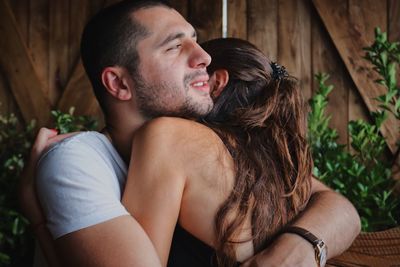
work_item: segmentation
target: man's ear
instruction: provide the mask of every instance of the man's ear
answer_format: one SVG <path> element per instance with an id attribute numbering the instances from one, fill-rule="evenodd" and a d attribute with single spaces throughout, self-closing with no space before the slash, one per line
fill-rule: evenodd
<path id="1" fill-rule="evenodd" d="M 213 86 L 213 88 L 211 88 L 211 95 L 213 99 L 218 98 L 221 93 L 227 84 L 229 80 L 229 74 L 227 70 L 223 69 L 219 69 L 215 71 L 214 72 L 211 77 L 210 80 L 212 80 Z"/>
<path id="2" fill-rule="evenodd" d="M 131 78 L 127 71 L 123 68 L 119 67 L 106 67 L 102 72 L 101 76 L 103 85 L 110 94 L 116 98 L 120 100 L 130 100 L 132 97 L 132 82 L 128 79 L 132 79 Z"/>

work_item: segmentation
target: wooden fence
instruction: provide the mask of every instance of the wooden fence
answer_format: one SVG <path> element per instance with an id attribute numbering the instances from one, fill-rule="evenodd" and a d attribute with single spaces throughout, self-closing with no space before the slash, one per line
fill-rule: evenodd
<path id="1" fill-rule="evenodd" d="M 400 40 L 400 0 L 228 0 L 228 36 L 238 37 L 247 39 L 262 49 L 272 60 L 276 60 L 283 65 L 294 75 L 300 79 L 304 95 L 308 98 L 312 95 L 317 86 L 313 78 L 317 72 L 328 72 L 331 76 L 330 83 L 334 84 L 336 89 L 331 93 L 328 110 L 332 115 L 331 125 L 339 131 L 341 143 L 348 143 L 347 121 L 359 118 L 368 119 L 368 111 L 376 108 L 372 98 L 382 93 L 382 88 L 373 83 L 374 74 L 371 70 L 371 66 L 364 60 L 362 48 L 370 44 L 374 37 L 374 28 L 378 26 L 389 35 L 390 40 Z M 47 125 L 49 120 L 49 110 L 54 109 L 68 110 L 70 106 L 75 106 L 77 114 L 85 114 L 101 116 L 79 58 L 79 41 L 81 32 L 85 23 L 89 17 L 102 7 L 116 0 L 0 0 L 0 110 L 0 114 L 15 113 L 26 121 L 37 118 L 39 125 Z M 171 4 L 193 24 L 198 32 L 200 42 L 222 36 L 222 0 L 173 0 Z M 389 149 L 393 152 L 398 134 L 398 123 L 390 119 L 383 127 L 382 132 L 387 137 Z"/>

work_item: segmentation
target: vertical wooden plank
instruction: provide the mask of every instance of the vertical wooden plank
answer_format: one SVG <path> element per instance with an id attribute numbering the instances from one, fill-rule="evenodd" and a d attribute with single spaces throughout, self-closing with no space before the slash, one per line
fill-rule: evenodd
<path id="1" fill-rule="evenodd" d="M 20 33 L 22 39 L 29 48 L 30 36 L 30 19 L 31 15 L 30 8 L 30 2 L 34 1 L 36 0 L 9 0 L 10 6 L 13 12 L 16 21 L 18 25 L 18 29 Z M 1 75 L 0 80 L 1 85 L 2 89 L 2 94 L 5 98 L 5 101 L 0 100 L 2 106 L 4 106 L 5 112 L 7 109 L 7 113 L 13 113 L 19 117 L 20 121 L 23 121 L 19 108 L 11 92 L 11 89 L 8 81 L 7 80 L 6 76 Z M 42 89 L 45 91 L 45 88 Z"/>
<path id="2" fill-rule="evenodd" d="M 247 0 L 229 0 L 228 3 L 228 37 L 232 37 L 244 39 L 247 39 Z"/>
<path id="3" fill-rule="evenodd" d="M 388 37 L 391 42 L 395 41 L 400 42 L 400 1 L 396 0 L 388 0 Z M 397 182 L 395 187 L 395 192 L 400 196 L 400 155 L 398 155 L 392 167 L 392 176 Z M 400 71 L 398 68 L 397 73 L 397 83 L 400 87 Z"/>
<path id="4" fill-rule="evenodd" d="M 70 1 L 69 35 L 68 39 L 69 43 L 68 50 L 68 78 L 73 79 L 72 75 L 75 73 L 80 60 L 80 41 L 83 30 L 86 24 L 90 17 L 97 13 L 101 8 L 107 5 L 120 2 L 115 0 L 111 1 L 97 0 L 84 0 L 80 1 Z M 65 86 L 64 93 L 70 81 L 68 80 Z M 60 97 L 58 101 L 61 101 Z"/>
<path id="5" fill-rule="evenodd" d="M 68 69 L 67 71 L 70 77 L 75 67 L 79 60 L 80 54 L 80 38 L 84 27 L 90 14 L 90 0 L 83 0 L 79 1 L 71 1 L 70 5 L 69 30 L 69 35 L 68 39 L 69 43 L 68 48 Z"/>
<path id="6" fill-rule="evenodd" d="M 0 115 L 5 116 L 9 114 L 14 113 L 14 114 L 18 113 L 18 107 L 11 92 L 11 90 L 8 83 L 4 72 L 0 70 Z"/>
<path id="7" fill-rule="evenodd" d="M 28 39 L 29 19 L 29 4 L 30 0 L 9 0 L 10 6 L 14 14 L 14 16 L 18 24 L 22 39 L 27 43 L 28 43 Z"/>
<path id="8" fill-rule="evenodd" d="M 400 1 L 398 0 L 388 0 L 388 30 L 389 40 L 394 41 L 400 41 Z"/>
<path id="9" fill-rule="evenodd" d="M 310 98 L 312 94 L 311 83 L 311 44 L 310 1 L 284 0 L 280 0 L 278 8 L 278 62 L 286 67 L 291 74 L 299 79 L 302 92 L 306 99 Z"/>
<path id="10" fill-rule="evenodd" d="M 301 1 L 297 1 L 299 13 L 299 21 L 300 26 L 299 31 L 301 38 L 298 48 L 300 52 L 299 59 L 299 63 L 300 65 L 298 77 L 299 78 L 302 91 L 305 100 L 309 100 L 312 95 L 312 68 L 311 64 L 312 60 L 311 51 L 311 40 L 312 36 L 311 19 L 311 9 L 312 5 L 310 0 L 305 0 Z"/>
<path id="11" fill-rule="evenodd" d="M 72 73 L 56 107 L 62 111 L 67 112 L 71 106 L 75 106 L 75 114 L 80 115 L 86 115 L 101 114 L 99 107 L 92 91 L 91 85 L 82 65 L 79 52 L 79 46 L 77 46 L 78 60 L 73 69 Z M 75 36 L 76 42 L 80 43 L 80 37 L 84 26 L 88 19 L 102 8 L 120 1 L 121 0 L 86 0 L 86 12 L 81 14 L 85 16 L 80 22 L 72 24 L 71 28 L 78 27 L 79 37 Z M 72 6 L 76 4 L 71 2 L 71 10 L 78 8 Z"/>
<path id="12" fill-rule="evenodd" d="M 68 52 L 69 22 L 68 24 L 69 16 L 69 0 L 60 0 L 56 1 L 50 1 L 50 15 L 49 50 L 49 97 L 52 104 L 54 105 L 57 101 L 66 85 L 69 74 L 68 71 Z"/>
<path id="13" fill-rule="evenodd" d="M 379 26 L 385 32 L 387 28 L 387 6 L 386 0 L 381 1 L 367 0 L 361 1 L 353 0 L 349 0 L 348 5 L 348 15 L 351 20 L 351 22 L 358 31 L 362 33 L 368 44 L 372 44 L 374 40 L 374 29 Z M 354 120 L 361 119 L 366 121 L 370 121 L 369 112 L 356 88 L 352 88 L 349 92 L 349 120 Z M 359 54 L 362 54 L 361 50 Z"/>
<path id="14" fill-rule="evenodd" d="M 361 95 L 369 110 L 375 110 L 378 103 L 373 99 L 387 91 L 382 87 L 373 82 L 377 79 L 377 74 L 371 70 L 370 64 L 363 59 L 363 53 L 362 48 L 369 45 L 367 38 L 357 25 L 353 21 L 360 18 L 349 15 L 349 9 L 338 8 L 337 4 L 331 1 L 317 0 L 312 0 L 315 6 L 337 49 Z M 393 117 L 389 116 L 380 129 L 392 153 L 396 151 L 396 143 L 399 137 L 398 122 Z M 367 13 L 373 15 L 376 10 L 373 5 L 368 7 L 374 10 Z"/>
<path id="15" fill-rule="evenodd" d="M 387 0 L 374 1 L 376 0 L 349 0 L 349 17 L 351 22 L 357 31 L 363 34 L 363 36 L 368 43 L 372 43 L 374 40 L 374 30 L 376 27 L 380 27 L 382 31 L 387 31 Z"/>
<path id="16" fill-rule="evenodd" d="M 4 67 L 0 65 L 0 114 L 5 115 L 11 113 L 18 113 L 18 107 L 12 94 L 10 86 L 8 82 L 6 72 L 2 68 Z M 17 22 L 19 30 L 20 30 L 21 36 L 26 43 L 28 39 L 27 33 L 28 17 L 29 13 L 28 12 L 27 5 L 29 0 L 8 0 L 7 2 L 12 10 L 14 17 Z M 5 36 L 1 38 L 6 38 Z"/>
<path id="17" fill-rule="evenodd" d="M 393 42 L 394 41 L 400 42 L 400 1 L 396 0 L 388 0 L 388 36 L 389 40 Z M 397 76 L 398 86 L 400 86 L 400 69 L 397 73 Z"/>
<path id="18" fill-rule="evenodd" d="M 338 142 L 342 144 L 348 144 L 348 133 L 347 129 L 348 117 L 348 108 L 349 89 L 353 84 L 348 74 L 345 70 L 345 67 L 338 54 L 328 34 L 323 26 L 322 22 L 314 10 L 313 14 L 312 27 L 312 56 L 313 74 L 321 73 L 321 72 L 329 74 L 330 78 L 326 83 L 334 85 L 334 89 L 329 96 L 329 100 L 326 112 L 331 116 L 330 124 L 329 126 L 337 130 L 339 137 Z M 336 1 L 337 6 L 343 5 L 347 5 L 347 1 Z M 313 91 L 317 90 L 318 84 L 317 82 L 313 82 Z"/>
<path id="19" fill-rule="evenodd" d="M 178 11 L 181 15 L 187 19 L 189 14 L 188 13 L 188 0 L 171 0 L 170 3 L 172 7 Z"/>
<path id="20" fill-rule="evenodd" d="M 81 61 L 79 61 L 70 80 L 69 81 L 68 85 L 63 94 L 63 96 L 60 100 L 57 108 L 64 112 L 68 112 L 69 108 L 73 105 L 75 108 L 75 115 L 93 115 L 97 114 L 97 110 L 99 110 L 97 101 L 95 97 L 89 80 L 84 69 Z"/>
<path id="21" fill-rule="evenodd" d="M 247 6 L 247 24 L 248 40 L 254 44 L 264 52 L 272 61 L 276 61 L 278 56 L 278 0 L 249 0 Z"/>
<path id="22" fill-rule="evenodd" d="M 25 121 L 29 121 L 32 119 L 37 119 L 38 125 L 41 126 L 48 124 L 50 113 L 50 104 L 46 96 L 42 90 L 43 87 L 35 72 L 30 54 L 27 49 L 26 45 L 19 32 L 17 23 L 10 8 L 5 0 L 0 0 L 0 36 L 7 36 L 7 38 L 0 38 L 0 68 L 10 87 Z"/>
<path id="23" fill-rule="evenodd" d="M 49 77 L 49 12 L 49 0 L 30 0 L 30 12 L 29 35 L 29 41 L 28 46 L 30 50 L 33 62 L 38 76 L 41 81 L 42 85 L 44 86 L 43 91 L 49 96 L 49 89 L 48 85 Z"/>
<path id="24" fill-rule="evenodd" d="M 206 41 L 210 39 L 217 38 L 222 36 L 222 1 L 220 0 L 217 1 L 213 0 L 204 0 L 202 1 L 190 0 L 189 5 L 189 21 L 195 28 L 197 32 L 198 36 L 198 42 L 202 42 Z"/>
<path id="25" fill-rule="evenodd" d="M 348 0 L 348 16 L 353 26 L 361 33 L 363 33 L 368 43 L 371 43 L 373 39 L 373 31 L 375 26 L 372 26 L 372 24 L 362 25 L 365 21 L 366 17 L 365 11 L 365 7 L 360 6 L 360 1 L 354 1 Z M 349 90 L 349 121 L 357 120 L 360 119 L 371 123 L 371 119 L 369 115 L 369 111 L 367 107 L 366 107 L 362 98 L 356 87 Z M 372 20 L 376 19 L 380 16 L 372 16 Z M 352 18 L 352 16 L 358 16 L 361 18 Z M 360 56 L 362 53 L 360 50 Z M 349 138 L 349 143 L 351 141 Z M 384 14 L 381 15 L 384 16 Z"/>

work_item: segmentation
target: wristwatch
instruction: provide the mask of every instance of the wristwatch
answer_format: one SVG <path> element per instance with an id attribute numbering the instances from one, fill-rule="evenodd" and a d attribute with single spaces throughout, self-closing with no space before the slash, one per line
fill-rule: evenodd
<path id="1" fill-rule="evenodd" d="M 324 267 L 326 263 L 327 259 L 327 247 L 325 243 L 320 239 L 307 230 L 300 227 L 294 226 L 289 226 L 289 227 L 284 228 L 283 233 L 291 233 L 296 234 L 302 237 L 308 241 L 313 245 L 315 253 L 315 257 L 317 264 L 318 267 Z"/>

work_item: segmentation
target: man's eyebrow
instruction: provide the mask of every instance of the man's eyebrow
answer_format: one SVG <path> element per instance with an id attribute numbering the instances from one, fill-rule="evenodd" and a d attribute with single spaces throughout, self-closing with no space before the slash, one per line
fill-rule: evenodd
<path id="1" fill-rule="evenodd" d="M 161 47 L 165 45 L 174 40 L 184 38 L 186 34 L 182 32 L 178 32 L 180 33 L 176 33 L 168 35 L 158 46 L 159 47 Z M 196 31 L 193 31 L 191 38 L 197 38 L 197 35 Z"/>

